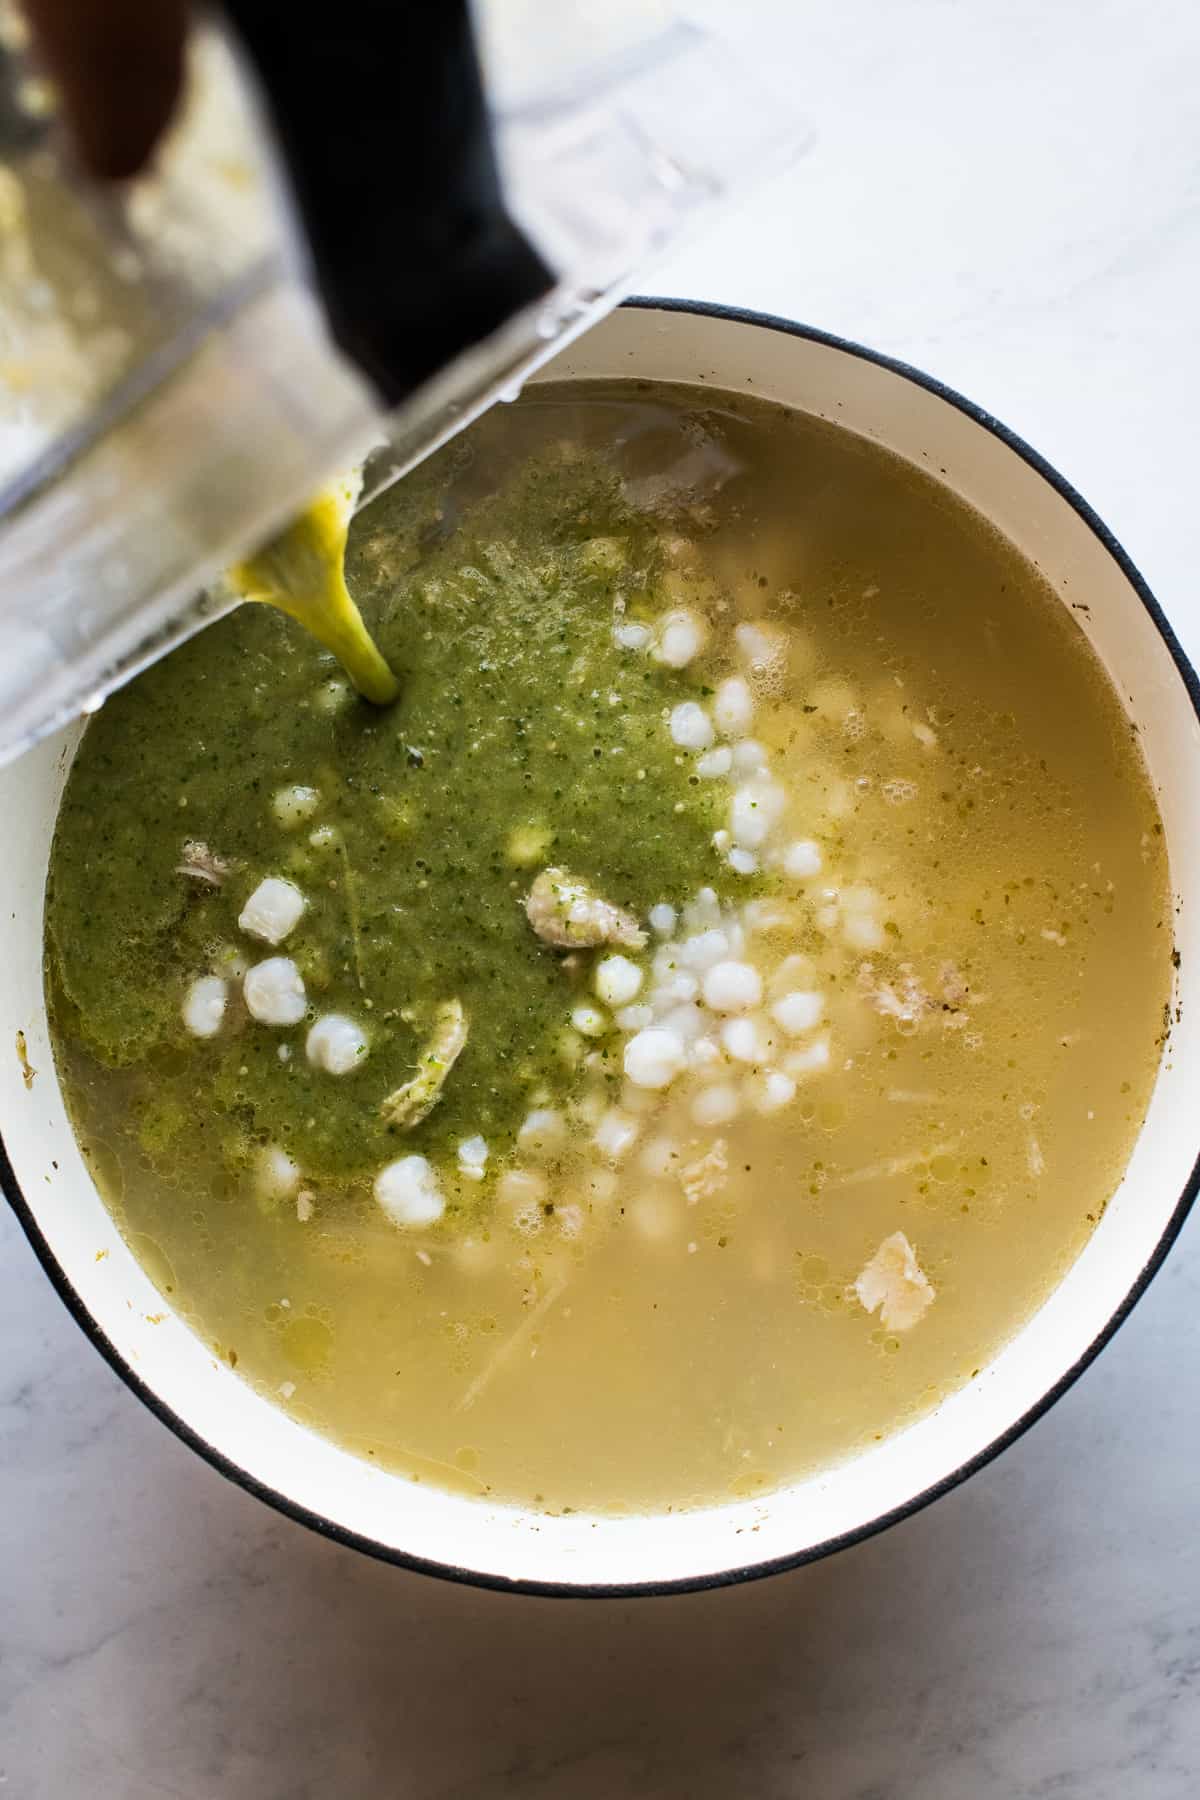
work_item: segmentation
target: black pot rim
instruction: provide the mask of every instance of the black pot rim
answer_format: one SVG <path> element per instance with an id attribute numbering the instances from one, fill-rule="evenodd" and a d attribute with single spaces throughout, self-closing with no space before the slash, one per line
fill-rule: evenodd
<path id="1" fill-rule="evenodd" d="M 530 1579 L 511 1579 L 424 1558 L 354 1532 L 273 1489 L 213 1446 L 150 1389 L 93 1319 L 55 1257 L 23 1194 L 0 1135 L 0 1185 L 46 1275 L 77 1324 L 125 1384 L 176 1437 L 237 1486 L 329 1540 L 407 1570 L 482 1589 L 545 1597 L 617 1599 L 705 1591 L 755 1580 L 801 1567 L 868 1539 L 919 1512 L 982 1469 L 1025 1434 L 1074 1383 L 1116 1333 L 1153 1280 L 1184 1223 L 1200 1185 L 1200 1155 L 1153 1252 L 1113 1315 L 1077 1360 L 1035 1404 L 985 1448 L 908 1501 L 855 1528 L 795 1552 L 702 1575 L 646 1581 L 576 1583 Z M 891 371 L 951 405 L 1016 453 L 1067 502 L 1112 558 L 1140 600 L 1166 646 L 1200 721 L 1200 681 L 1151 591 L 1120 543 L 1073 486 L 1045 459 L 995 417 L 934 378 L 904 362 L 816 328 L 755 310 L 675 298 L 632 296 L 623 303 L 628 308 L 688 314 L 766 329 L 813 342 Z"/>

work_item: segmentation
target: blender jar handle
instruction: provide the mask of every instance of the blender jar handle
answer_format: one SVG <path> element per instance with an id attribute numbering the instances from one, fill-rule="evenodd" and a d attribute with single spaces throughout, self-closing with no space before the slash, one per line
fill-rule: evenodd
<path id="1" fill-rule="evenodd" d="M 360 0 L 343 15 L 333 8 L 307 11 L 290 0 L 227 0 L 227 14 L 253 65 L 278 140 L 334 339 L 391 406 L 552 287 L 554 277 L 504 209 L 483 89 L 466 0 Z"/>

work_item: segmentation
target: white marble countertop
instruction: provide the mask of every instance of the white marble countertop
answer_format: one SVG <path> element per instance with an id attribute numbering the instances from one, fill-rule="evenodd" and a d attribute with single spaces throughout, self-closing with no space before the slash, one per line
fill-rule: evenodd
<path id="1" fill-rule="evenodd" d="M 1152 1289 L 1102 1359 L 1040 1425 L 968 1485 L 885 1536 L 805 1571 L 736 1590 L 638 1603 L 541 1601 L 459 1589 L 368 1562 L 278 1517 L 196 1460 L 122 1387 L 68 1319 L 6 1211 L 0 1217 L 0 1790 L 22 1800 L 356 1800 L 357 1795 L 780 1800 L 1191 1800 L 1200 1776 L 1200 1221 L 1193 1221 Z M 808 158 L 711 239 L 678 256 L 657 285 L 801 317 L 915 361 L 991 408 L 1065 471 L 1123 539 L 1196 656 L 1200 651 L 1195 421 L 1200 405 L 1200 10 L 1189 0 L 846 0 L 828 9 L 746 0 L 765 60 L 791 79 L 816 135 Z"/>

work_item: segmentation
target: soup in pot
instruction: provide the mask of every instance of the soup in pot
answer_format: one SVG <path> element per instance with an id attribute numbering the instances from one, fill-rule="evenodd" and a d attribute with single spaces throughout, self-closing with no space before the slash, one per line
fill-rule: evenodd
<path id="1" fill-rule="evenodd" d="M 1087 1240 L 1130 1155 L 1158 1066 L 1172 975 L 1168 876 L 1160 822 L 1135 734 L 1075 619 L 1016 550 L 930 477 L 847 431 L 740 397 L 631 384 L 534 388 L 356 515 L 349 537 L 346 583 L 400 685 L 393 705 L 371 706 L 294 620 L 246 605 L 137 678 L 90 723 L 71 771 L 52 849 L 46 973 L 58 1066 L 80 1143 L 119 1227 L 171 1304 L 263 1395 L 362 1456 L 424 1481 L 550 1510 L 668 1510 L 760 1493 L 845 1458 L 909 1423 L 977 1373 L 1036 1308 Z"/>

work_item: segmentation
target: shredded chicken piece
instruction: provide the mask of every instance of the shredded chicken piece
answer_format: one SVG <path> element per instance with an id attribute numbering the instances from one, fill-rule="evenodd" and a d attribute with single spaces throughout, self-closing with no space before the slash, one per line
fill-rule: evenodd
<path id="1" fill-rule="evenodd" d="M 643 948 L 647 937 L 631 913 L 601 898 L 582 880 L 557 867 L 544 869 L 535 880 L 525 903 L 527 917 L 535 935 L 556 948 L 568 950 L 614 942 L 632 948 Z"/>
<path id="2" fill-rule="evenodd" d="M 912 1245 L 902 1232 L 896 1232 L 885 1239 L 865 1266 L 852 1288 L 867 1313 L 879 1310 L 881 1322 L 887 1330 L 904 1331 L 918 1323 L 935 1297 L 935 1290 L 918 1264 Z"/>
<path id="3" fill-rule="evenodd" d="M 567 1286 L 566 1278 L 560 1278 L 551 1284 L 536 1302 L 524 1301 L 528 1309 L 514 1330 L 498 1345 L 496 1350 L 453 1407 L 456 1412 L 470 1409 L 496 1374 L 534 1333 L 538 1325 L 557 1303 Z"/>
<path id="4" fill-rule="evenodd" d="M 416 1075 L 391 1093 L 383 1102 L 381 1109 L 386 1122 L 405 1130 L 412 1129 L 427 1117 L 439 1100 L 451 1070 L 467 1041 L 468 1027 L 465 1013 L 460 1001 L 453 999 L 438 1007 L 431 1037 L 421 1053 Z"/>
<path id="5" fill-rule="evenodd" d="M 969 986 L 955 963 L 947 961 L 942 963 L 939 972 L 939 977 L 943 1002 L 949 1007 L 960 1008 L 965 1006 L 969 996 Z"/>
<path id="6" fill-rule="evenodd" d="M 186 840 L 182 847 L 182 859 L 174 872 L 219 889 L 228 873 L 238 866 L 234 860 L 222 856 L 210 849 L 207 843 L 199 840 Z"/>
<path id="7" fill-rule="evenodd" d="M 859 984 L 865 995 L 882 1016 L 891 1018 L 901 1025 L 916 1025 L 938 1005 L 929 995 L 910 964 L 901 964 L 895 979 L 891 981 L 879 978 L 873 963 L 864 960 L 858 971 Z"/>
<path id="8" fill-rule="evenodd" d="M 953 1153 L 958 1147 L 960 1140 L 956 1138 L 908 1155 L 884 1159 L 827 1179 L 828 1186 L 841 1187 L 857 1185 L 881 1179 L 890 1179 L 927 1165 L 936 1157 Z"/>
<path id="9" fill-rule="evenodd" d="M 724 1185 L 728 1169 L 727 1145 L 725 1139 L 717 1138 L 703 1156 L 683 1168 L 680 1173 L 680 1181 L 689 1207 L 712 1198 Z"/>

